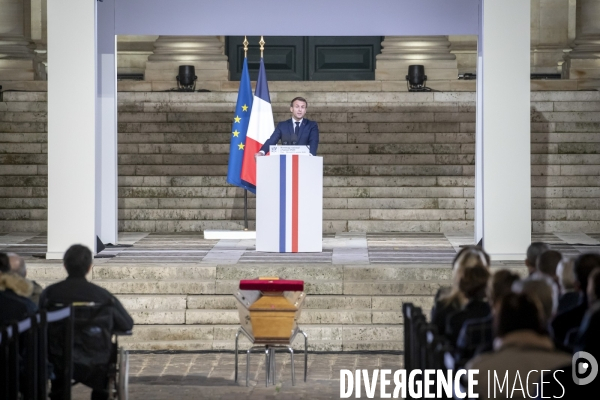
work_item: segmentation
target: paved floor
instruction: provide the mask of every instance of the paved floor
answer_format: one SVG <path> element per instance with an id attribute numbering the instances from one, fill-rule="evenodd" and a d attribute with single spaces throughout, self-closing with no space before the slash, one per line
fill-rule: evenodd
<path id="1" fill-rule="evenodd" d="M 264 357 L 256 353 L 251 359 L 249 387 L 245 387 L 245 362 L 240 356 L 240 380 L 237 384 L 234 380 L 234 355 L 230 353 L 207 353 L 202 354 L 131 354 L 129 399 L 155 400 L 162 399 L 267 399 L 275 398 L 286 399 L 338 399 L 340 391 L 340 369 L 365 369 L 371 371 L 376 368 L 395 370 L 402 368 L 402 356 L 397 354 L 351 354 L 345 353 L 323 354 L 309 354 L 307 382 L 303 382 L 303 354 L 297 354 L 295 358 L 296 386 L 291 386 L 290 359 L 283 353 L 277 356 L 277 384 L 265 388 Z M 89 389 L 75 386 L 73 400 L 89 399 Z M 379 386 L 377 386 L 375 398 L 379 398 Z"/>
<path id="2" fill-rule="evenodd" d="M 201 233 L 121 233 L 119 237 L 120 245 L 127 246 L 109 247 L 100 253 L 96 263 L 127 262 L 182 262 L 220 264 L 283 263 L 358 264 L 449 264 L 461 245 L 470 244 L 474 241 L 472 235 L 467 233 L 343 233 L 325 235 L 323 239 L 323 253 L 269 253 L 255 252 L 255 240 L 206 240 Z M 541 241 L 547 243 L 567 256 L 573 256 L 586 251 L 600 251 L 600 234 L 570 233 L 547 233 L 532 235 L 532 241 Z M 28 257 L 43 257 L 46 251 L 47 236 L 43 233 L 0 233 L 0 251 L 15 252 Z"/>

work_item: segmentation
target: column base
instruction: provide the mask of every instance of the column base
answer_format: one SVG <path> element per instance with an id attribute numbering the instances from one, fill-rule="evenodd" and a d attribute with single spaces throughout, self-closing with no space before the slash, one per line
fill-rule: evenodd
<path id="1" fill-rule="evenodd" d="M 0 58 L 0 82 L 5 81 L 31 81 L 35 80 L 35 73 L 32 59 L 4 59 Z"/>

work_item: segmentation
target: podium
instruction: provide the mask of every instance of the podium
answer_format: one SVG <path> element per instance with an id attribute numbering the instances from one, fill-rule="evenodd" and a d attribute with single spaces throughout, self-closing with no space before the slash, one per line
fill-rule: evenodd
<path id="1" fill-rule="evenodd" d="M 256 233 L 256 250 L 263 252 L 295 253 L 300 252 L 322 252 L 323 158 L 306 155 L 290 154 L 281 154 L 261 157 L 257 159 Z"/>

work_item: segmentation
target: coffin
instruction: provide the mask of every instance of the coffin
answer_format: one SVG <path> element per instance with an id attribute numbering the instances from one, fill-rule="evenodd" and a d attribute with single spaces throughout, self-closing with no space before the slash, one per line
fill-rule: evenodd
<path id="1" fill-rule="evenodd" d="M 276 277 L 266 277 L 257 279 L 240 281 L 239 289 L 234 292 L 237 304 L 241 326 L 255 344 L 289 344 L 297 329 L 297 322 L 299 318 L 303 302 L 306 296 L 304 292 L 304 282 L 296 280 L 283 280 Z"/>

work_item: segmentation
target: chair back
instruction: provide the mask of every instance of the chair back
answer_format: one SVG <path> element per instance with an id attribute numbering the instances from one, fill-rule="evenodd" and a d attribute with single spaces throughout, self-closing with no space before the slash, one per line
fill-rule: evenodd
<path id="1" fill-rule="evenodd" d="M 72 307 L 73 312 L 72 323 L 72 362 L 73 372 L 72 376 L 75 381 L 83 383 L 91 387 L 100 389 L 104 387 L 113 348 L 112 335 L 114 326 L 113 309 L 112 304 L 101 304 L 90 302 L 73 302 Z M 65 362 L 68 358 L 65 350 L 69 351 L 65 344 L 68 340 L 69 333 L 64 326 L 59 326 L 48 325 L 48 351 L 50 360 L 57 370 L 62 371 L 69 367 Z M 49 309 L 64 307 L 64 304 L 52 304 Z"/>

